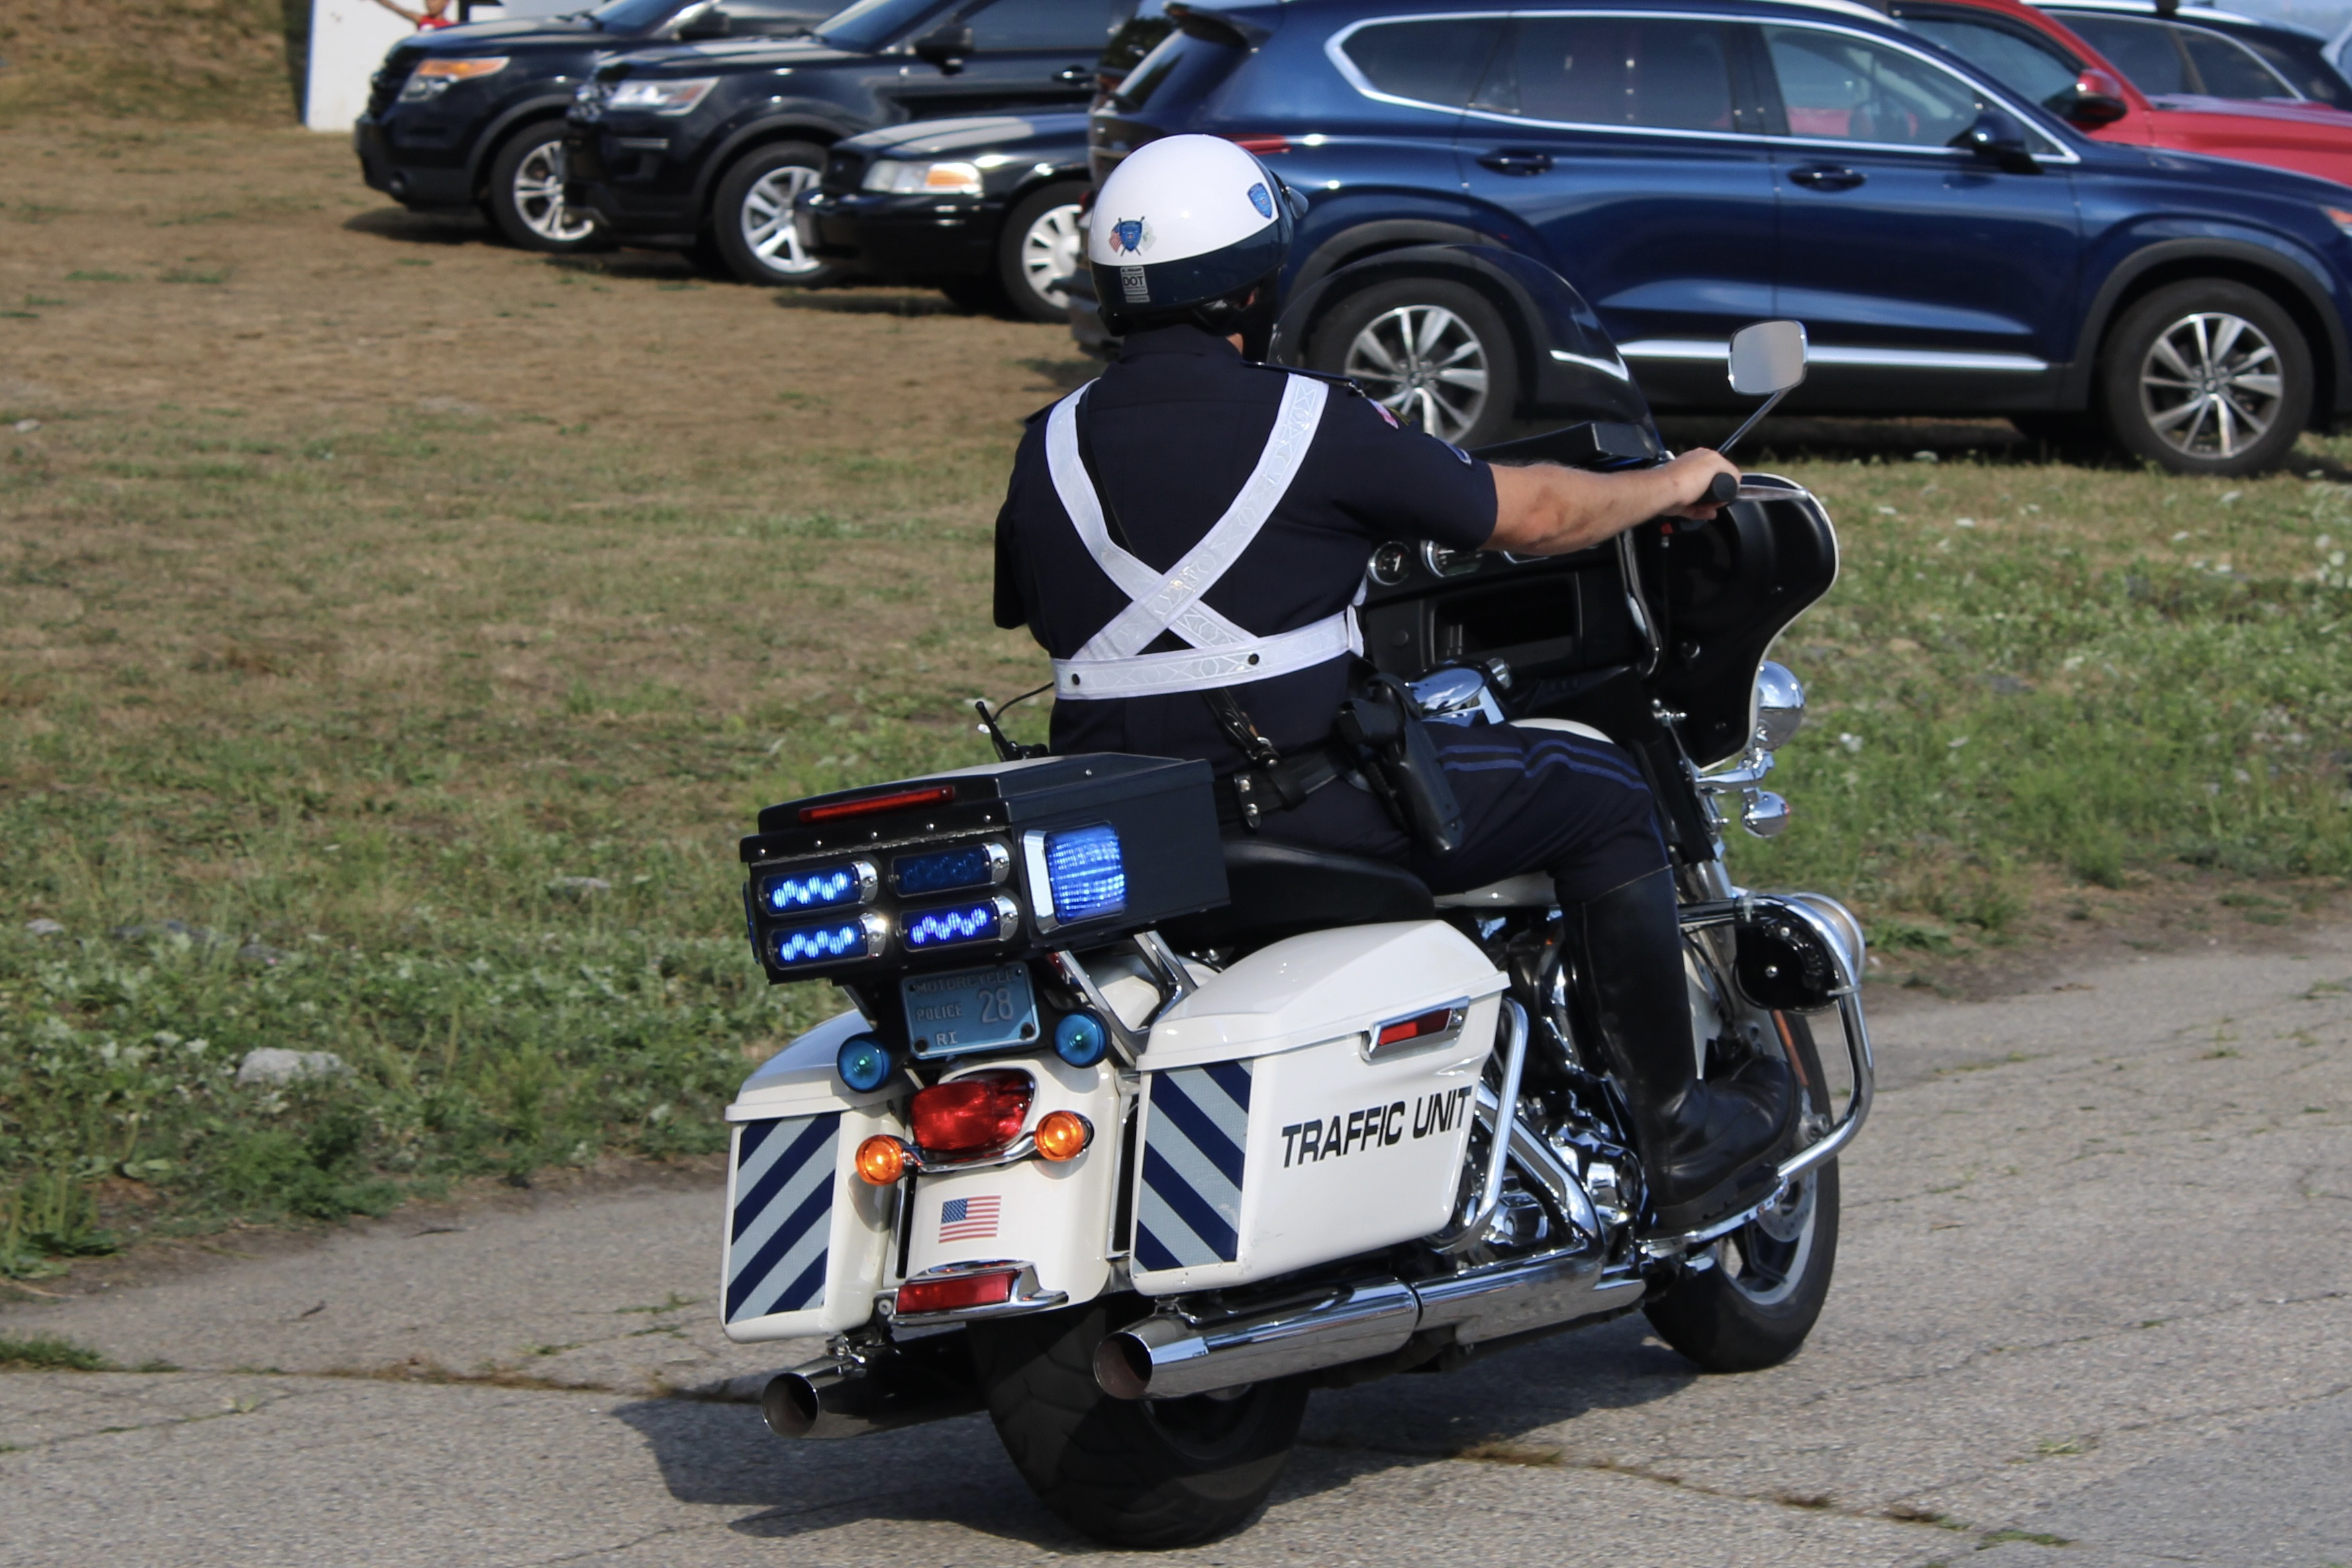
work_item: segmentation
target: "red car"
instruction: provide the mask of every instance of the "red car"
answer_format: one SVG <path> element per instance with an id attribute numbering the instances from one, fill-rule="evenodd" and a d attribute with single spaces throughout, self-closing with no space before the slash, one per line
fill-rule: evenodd
<path id="1" fill-rule="evenodd" d="M 1889 10 L 1905 26 L 2098 139 L 2256 163 L 2352 185 L 2352 114 L 2309 101 L 2262 101 L 2170 96 L 2153 102 L 2120 71 L 2059 20 L 2017 0 L 1898 0 Z"/>

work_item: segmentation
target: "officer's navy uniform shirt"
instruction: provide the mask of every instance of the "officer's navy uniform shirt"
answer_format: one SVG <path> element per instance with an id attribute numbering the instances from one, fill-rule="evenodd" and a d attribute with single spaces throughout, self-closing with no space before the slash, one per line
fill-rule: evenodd
<path id="1" fill-rule="evenodd" d="M 1399 426 L 1377 404 L 1334 384 L 1303 466 L 1255 540 L 1202 599 L 1246 631 L 1265 637 L 1303 627 L 1341 611 L 1356 597 L 1370 551 L 1386 540 L 1430 541 L 1456 550 L 1483 546 L 1496 525 L 1496 501 L 1490 469 L 1434 437 Z M 1133 334 L 1078 409 L 1113 538 L 1158 572 L 1170 571 L 1215 524 L 1255 468 L 1273 427 L 1286 376 L 1245 363 L 1229 342 L 1182 325 Z M 1053 658 L 1071 658 L 1130 602 L 1087 554 L 1056 493 L 1047 462 L 1045 418 L 1034 418 L 1022 443 L 997 525 L 995 622 L 1007 629 L 1026 624 Z M 1104 700 L 1059 700 L 1054 707 L 1050 742 L 1055 753 L 1109 752 L 1207 759 L 1222 773 L 1242 764 L 1203 692 L 1191 691 Z M 1286 755 L 1321 743 L 1346 696 L 1348 657 L 1304 670 L 1229 688 L 1262 733 Z M 1146 649 L 1152 654 L 1188 647 L 1170 633 Z"/>

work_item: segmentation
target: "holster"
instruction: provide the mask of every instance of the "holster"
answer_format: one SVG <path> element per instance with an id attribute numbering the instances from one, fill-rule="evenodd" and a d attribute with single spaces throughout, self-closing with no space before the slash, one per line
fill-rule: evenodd
<path id="1" fill-rule="evenodd" d="M 1362 775 L 1396 825 L 1412 836 L 1423 850 L 1433 856 L 1447 855 L 1461 846 L 1465 831 L 1463 814 L 1409 689 L 1395 675 L 1373 674 L 1365 679 L 1339 710 L 1335 729 L 1336 737 L 1363 757 Z"/>

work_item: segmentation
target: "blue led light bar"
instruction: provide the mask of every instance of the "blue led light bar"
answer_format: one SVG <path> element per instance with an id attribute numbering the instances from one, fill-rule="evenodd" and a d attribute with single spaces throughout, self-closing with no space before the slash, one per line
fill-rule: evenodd
<path id="1" fill-rule="evenodd" d="M 1066 924 L 1123 910 L 1127 901 L 1127 880 L 1120 844 L 1115 827 L 1105 824 L 1045 835 L 1044 853 L 1056 923 Z"/>
<path id="2" fill-rule="evenodd" d="M 990 887 L 1003 880 L 1010 856 L 1000 844 L 986 842 L 894 858 L 891 872 L 897 890 L 903 895 L 913 896 Z"/>
<path id="3" fill-rule="evenodd" d="M 877 884 L 873 867 L 863 860 L 764 877 L 759 879 L 756 901 L 765 913 L 784 914 L 866 902 L 872 899 Z"/>
<path id="4" fill-rule="evenodd" d="M 802 967 L 870 956 L 878 951 L 881 923 L 877 917 L 866 916 L 822 924 L 793 927 L 771 932 L 769 951 L 776 965 L 786 968 Z"/>
<path id="5" fill-rule="evenodd" d="M 907 912 L 900 921 L 905 945 L 911 951 L 929 951 L 950 946 L 994 942 L 1006 933 L 1013 917 L 1012 905 L 999 897 L 983 902 Z"/>

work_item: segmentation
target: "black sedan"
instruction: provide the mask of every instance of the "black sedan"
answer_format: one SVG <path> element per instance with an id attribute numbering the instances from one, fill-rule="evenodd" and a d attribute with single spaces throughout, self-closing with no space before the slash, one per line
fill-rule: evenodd
<path id="1" fill-rule="evenodd" d="M 932 284 L 971 310 L 1003 310 L 1042 322 L 1065 320 L 1068 302 L 1062 285 L 1082 264 L 1081 200 L 1089 184 L 1086 113 L 1064 113 L 928 121 L 872 132 L 843 141 L 832 148 L 819 189 L 802 197 L 798 215 L 804 244 L 818 258 L 879 279 Z"/>

